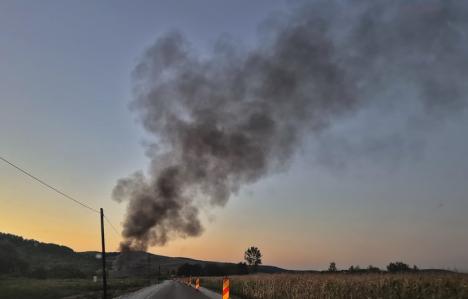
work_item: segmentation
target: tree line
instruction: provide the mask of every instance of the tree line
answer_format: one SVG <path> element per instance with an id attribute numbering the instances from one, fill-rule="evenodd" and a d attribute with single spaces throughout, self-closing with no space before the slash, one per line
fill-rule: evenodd
<path id="1" fill-rule="evenodd" d="M 195 264 L 186 263 L 179 267 L 177 271 L 177 276 L 211 276 L 240 275 L 258 272 L 258 266 L 262 264 L 262 255 L 260 251 L 257 247 L 251 246 L 244 253 L 244 258 L 245 262 L 240 262 L 237 264 L 227 264 L 211 263 L 201 264 L 193 263 Z M 331 262 L 327 271 L 321 271 L 327 273 L 335 273 L 339 272 L 348 273 L 374 273 L 385 272 L 377 267 L 370 265 L 366 268 L 362 268 L 358 265 L 354 266 L 355 265 L 350 266 L 347 270 L 339 270 L 335 262 Z M 415 264 L 412 268 L 407 264 L 400 261 L 389 263 L 386 268 L 387 272 L 393 273 L 404 272 L 415 272 L 420 270 Z"/>
<path id="2" fill-rule="evenodd" d="M 236 275 L 240 275 L 252 273 L 258 271 L 258 266 L 262 264 L 262 255 L 260 250 L 254 246 L 250 246 L 244 253 L 244 258 L 245 262 L 240 262 L 236 264 L 231 264 L 207 263 L 203 265 L 202 264 L 194 263 L 195 264 L 186 263 L 179 267 L 177 271 L 177 276 L 215 276 Z"/>
<path id="3" fill-rule="evenodd" d="M 358 265 L 352 265 L 346 270 L 339 270 L 337 267 L 335 262 L 331 262 L 327 271 L 323 272 L 336 272 L 359 273 L 368 273 L 383 272 L 380 268 L 370 265 L 366 268 L 362 268 Z M 387 272 L 393 273 L 404 272 L 414 272 L 419 271 L 419 268 L 415 265 L 412 267 L 405 263 L 400 261 L 396 261 L 398 262 L 393 262 L 389 263 L 386 267 Z"/>
<path id="4" fill-rule="evenodd" d="M 43 243 L 33 240 L 28 240 L 21 237 L 9 234 L 0 233 L 0 276 L 10 276 L 36 278 L 40 279 L 51 278 L 82 278 L 89 277 L 99 266 L 98 261 L 90 257 L 80 257 L 71 249 L 67 247 L 54 244 Z"/>

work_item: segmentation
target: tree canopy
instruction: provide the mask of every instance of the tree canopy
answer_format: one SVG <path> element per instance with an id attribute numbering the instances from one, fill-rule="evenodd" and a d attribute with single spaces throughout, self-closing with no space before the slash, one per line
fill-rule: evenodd
<path id="1" fill-rule="evenodd" d="M 253 246 L 251 246 L 246 250 L 244 254 L 244 258 L 248 265 L 251 266 L 256 267 L 261 264 L 262 264 L 262 255 L 260 251 L 257 247 Z"/>

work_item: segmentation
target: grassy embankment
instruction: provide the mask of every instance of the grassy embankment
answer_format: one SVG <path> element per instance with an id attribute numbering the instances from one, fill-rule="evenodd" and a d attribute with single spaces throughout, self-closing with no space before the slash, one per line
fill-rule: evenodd
<path id="1" fill-rule="evenodd" d="M 0 278 L 0 299 L 55 299 L 73 296 L 74 299 L 82 299 L 101 298 L 101 282 L 94 282 L 88 279 L 37 279 L 15 278 Z M 146 279 L 111 279 L 108 283 L 108 287 L 110 296 L 117 296 L 124 293 L 133 291 L 145 286 L 150 282 Z"/>
<path id="2" fill-rule="evenodd" d="M 318 298 L 369 298 L 428 299 L 432 298 L 449 299 L 468 298 L 468 275 L 452 273 L 424 273 L 412 273 L 392 274 L 386 273 L 364 274 L 347 274 L 343 273 L 331 274 L 282 274 L 234 276 L 230 277 L 230 293 L 246 299 L 269 298 L 275 299 Z M 200 285 L 221 292 L 222 277 L 203 277 Z"/>

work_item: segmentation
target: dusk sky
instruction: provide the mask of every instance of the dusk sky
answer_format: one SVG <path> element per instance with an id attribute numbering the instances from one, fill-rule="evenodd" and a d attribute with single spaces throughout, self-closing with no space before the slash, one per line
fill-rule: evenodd
<path id="1" fill-rule="evenodd" d="M 204 229 L 202 236 L 171 239 L 166 245 L 150 247 L 149 251 L 156 254 L 211 260 L 240 262 L 247 246 L 258 245 L 264 256 L 263 263 L 291 269 L 325 269 L 332 260 L 341 268 L 372 265 L 383 267 L 390 262 L 399 260 L 422 267 L 455 268 L 468 271 L 468 137 L 468 113 L 464 107 L 436 116 L 426 116 L 411 100 L 411 89 L 384 92 L 377 102 L 336 120 L 319 133 L 307 135 L 284 167 L 240 188 L 223 207 L 202 206 L 200 216 Z M 201 56 L 207 54 L 220 37 L 233 39 L 240 48 L 255 47 L 266 18 L 294 9 L 296 2 L 276 1 L 18 1 L 1 0 L 0 8 L 0 156 L 6 158 L 92 207 L 104 209 L 107 216 L 120 231 L 128 204 L 113 201 L 112 191 L 118 180 L 138 170 L 147 171 L 150 161 L 145 152 L 153 137 L 145 131 L 137 114 L 128 107 L 134 98 L 132 73 L 146 49 L 167 32 L 179 30 Z M 0 231 L 48 242 L 66 245 L 77 251 L 98 250 L 100 246 L 99 231 L 99 216 L 52 192 L 0 161 Z M 121 238 L 107 226 L 106 236 L 109 250 L 117 250 Z M 467 28 L 459 28 L 467 48 Z"/>

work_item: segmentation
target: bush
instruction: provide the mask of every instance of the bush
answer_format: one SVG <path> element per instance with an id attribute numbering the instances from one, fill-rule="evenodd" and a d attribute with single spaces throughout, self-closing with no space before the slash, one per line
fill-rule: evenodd
<path id="1" fill-rule="evenodd" d="M 391 263 L 387 266 L 387 270 L 390 272 L 406 272 L 411 271 L 411 268 L 406 264 L 402 262 L 393 262 L 395 263 Z"/>

